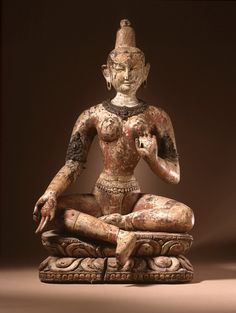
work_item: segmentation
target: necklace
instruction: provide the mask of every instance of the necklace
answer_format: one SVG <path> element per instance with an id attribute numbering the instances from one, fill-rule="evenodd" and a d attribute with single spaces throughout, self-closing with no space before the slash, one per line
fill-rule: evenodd
<path id="1" fill-rule="evenodd" d="M 110 99 L 108 100 L 103 101 L 103 106 L 106 110 L 119 116 L 123 119 L 126 119 L 132 116 L 137 115 L 144 112 L 148 106 L 143 100 L 139 100 L 139 102 L 136 106 L 132 107 L 123 106 L 119 106 L 112 104 Z"/>

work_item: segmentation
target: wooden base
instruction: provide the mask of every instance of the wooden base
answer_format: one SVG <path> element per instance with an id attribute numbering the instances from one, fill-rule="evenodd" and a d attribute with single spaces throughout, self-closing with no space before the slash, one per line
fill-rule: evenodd
<path id="1" fill-rule="evenodd" d="M 42 242 L 44 247 L 46 248 L 50 255 L 65 257 L 83 258 L 87 257 L 96 258 L 115 257 L 115 245 L 93 241 L 86 239 L 80 236 L 77 237 L 58 233 L 55 231 L 47 231 L 42 234 Z M 135 256 L 140 257 L 169 256 L 185 255 L 190 249 L 193 239 L 191 235 L 184 233 L 151 232 L 143 231 L 135 231 L 137 239 L 136 245 L 133 254 Z"/>
<path id="2" fill-rule="evenodd" d="M 39 270 L 39 277 L 42 282 L 51 283 L 133 283 L 140 283 L 144 284 L 151 283 L 179 283 L 190 282 L 193 277 L 193 267 L 186 257 L 180 255 L 176 257 L 164 256 L 142 258 L 134 257 L 129 260 L 121 270 L 117 266 L 116 259 L 112 257 L 106 258 L 81 258 L 63 257 L 65 258 L 51 256 L 41 263 Z"/>

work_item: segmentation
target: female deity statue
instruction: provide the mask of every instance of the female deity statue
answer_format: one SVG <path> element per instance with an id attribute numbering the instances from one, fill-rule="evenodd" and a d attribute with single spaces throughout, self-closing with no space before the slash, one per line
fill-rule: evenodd
<path id="1" fill-rule="evenodd" d="M 59 228 L 71 233 L 85 236 L 92 239 L 104 241 L 116 245 L 116 257 L 118 266 L 123 266 L 131 255 L 136 242 L 135 231 L 148 231 L 186 233 L 192 229 L 194 222 L 194 218 L 192 210 L 184 204 L 161 196 L 141 193 L 140 187 L 134 175 L 134 171 L 140 159 L 144 159 L 155 174 L 168 183 L 177 184 L 180 179 L 180 173 L 179 162 L 174 133 L 170 118 L 161 108 L 148 104 L 136 97 L 136 93 L 140 86 L 146 83 L 150 67 L 145 61 L 144 53 L 136 47 L 134 31 L 128 20 L 122 20 L 117 34 L 115 48 L 110 53 L 107 60 L 107 64 L 101 67 L 109 90 L 113 87 L 116 91 L 115 97 L 93 106 L 83 112 L 75 123 L 67 152 L 65 164 L 55 176 L 42 196 L 37 202 L 33 214 L 35 220 L 39 222 L 36 233 L 42 232 L 49 221 L 55 220 Z M 97 134 L 103 158 L 103 169 L 97 181 L 91 194 L 82 194 L 62 195 L 69 185 L 73 183 L 83 170 L 91 143 Z"/>

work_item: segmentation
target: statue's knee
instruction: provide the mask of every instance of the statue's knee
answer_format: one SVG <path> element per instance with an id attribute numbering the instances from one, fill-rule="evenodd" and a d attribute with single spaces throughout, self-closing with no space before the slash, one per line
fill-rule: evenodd
<path id="1" fill-rule="evenodd" d="M 194 215 L 192 209 L 185 205 L 181 203 L 179 203 L 177 204 L 171 208 L 171 212 L 172 222 L 175 226 L 176 227 L 176 231 L 183 232 L 187 232 L 191 230 L 193 228 L 194 224 Z"/>
<path id="2" fill-rule="evenodd" d="M 74 220 L 76 215 L 77 215 L 78 211 L 77 211 L 73 209 L 68 209 L 64 211 L 64 219 L 69 220 Z"/>
<path id="3" fill-rule="evenodd" d="M 78 219 L 79 212 L 73 209 L 61 209 L 57 211 L 56 225 L 58 229 L 67 230 L 72 231 L 76 223 L 77 217 Z"/>
<path id="4" fill-rule="evenodd" d="M 181 213 L 181 217 L 180 219 L 182 223 L 181 227 L 183 228 L 183 231 L 187 232 L 191 230 L 193 228 L 194 224 L 194 214 L 192 210 L 192 209 L 187 206 L 183 204 L 181 206 L 182 211 Z"/>

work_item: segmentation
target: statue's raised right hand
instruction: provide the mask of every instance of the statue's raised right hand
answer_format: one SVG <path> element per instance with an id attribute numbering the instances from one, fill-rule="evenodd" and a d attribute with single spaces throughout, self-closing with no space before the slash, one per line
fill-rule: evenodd
<path id="1" fill-rule="evenodd" d="M 40 232 L 45 228 L 46 224 L 54 218 L 56 209 L 57 200 L 54 192 L 50 191 L 46 191 L 42 197 L 38 200 L 35 206 L 33 213 L 33 219 L 37 222 L 41 221 L 40 222 L 38 227 L 35 232 L 36 233 Z"/>

